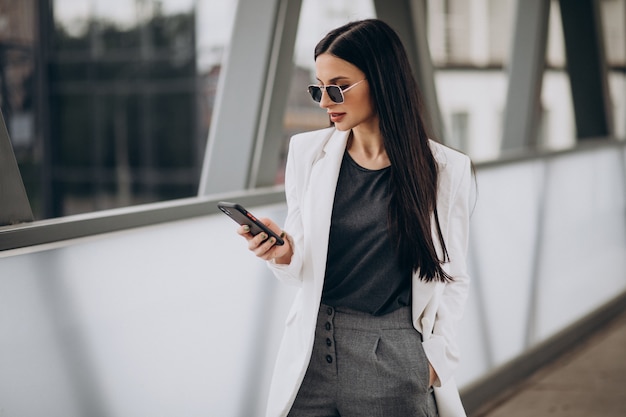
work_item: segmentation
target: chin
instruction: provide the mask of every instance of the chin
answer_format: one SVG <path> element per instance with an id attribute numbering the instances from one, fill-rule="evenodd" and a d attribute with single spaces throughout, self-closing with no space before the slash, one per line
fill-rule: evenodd
<path id="1" fill-rule="evenodd" d="M 353 126 L 349 124 L 345 123 L 334 123 L 333 126 L 339 131 L 347 131 L 351 130 Z"/>

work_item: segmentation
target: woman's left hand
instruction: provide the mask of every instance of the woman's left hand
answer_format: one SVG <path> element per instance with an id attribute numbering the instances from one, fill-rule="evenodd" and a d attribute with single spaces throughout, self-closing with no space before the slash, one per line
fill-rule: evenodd
<path id="1" fill-rule="evenodd" d="M 432 387 L 435 383 L 438 377 L 436 372 L 430 363 L 429 364 L 429 369 L 430 373 L 429 386 Z"/>

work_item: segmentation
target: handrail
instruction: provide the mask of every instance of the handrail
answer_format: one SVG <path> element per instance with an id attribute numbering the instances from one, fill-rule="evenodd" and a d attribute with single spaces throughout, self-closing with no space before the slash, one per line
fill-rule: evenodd
<path id="1" fill-rule="evenodd" d="M 219 200 L 237 201 L 249 207 L 281 203 L 285 201 L 283 185 L 215 195 L 182 199 L 127 207 L 43 220 L 0 227 L 0 252 L 15 249 L 107 233 L 214 214 L 218 212 L 216 205 Z M 581 141 L 575 148 L 555 151 L 533 151 L 510 153 L 501 156 L 498 160 L 477 162 L 475 166 L 479 170 L 533 160 L 550 159 L 564 155 L 587 152 L 592 150 L 618 147 L 626 149 L 626 142 L 605 138 Z"/>
<path id="2" fill-rule="evenodd" d="M 182 199 L 100 211 L 32 222 L 9 226 L 0 227 L 0 252 L 8 250 L 84 237 L 181 220 L 218 213 L 217 202 L 222 200 L 231 201 L 236 201 L 246 206 L 256 206 L 280 203 L 285 201 L 283 187 L 268 187 L 245 191 L 212 195 L 208 197 L 201 197 Z"/>
<path id="3" fill-rule="evenodd" d="M 621 139 L 613 138 L 586 138 L 580 140 L 575 147 L 553 150 L 546 149 L 544 150 L 518 150 L 504 151 L 497 159 L 487 160 L 476 162 L 475 166 L 482 169 L 507 165 L 519 162 L 525 162 L 531 160 L 538 160 L 553 159 L 564 155 L 588 152 L 588 151 L 602 149 L 617 147 L 626 148 L 626 141 Z"/>

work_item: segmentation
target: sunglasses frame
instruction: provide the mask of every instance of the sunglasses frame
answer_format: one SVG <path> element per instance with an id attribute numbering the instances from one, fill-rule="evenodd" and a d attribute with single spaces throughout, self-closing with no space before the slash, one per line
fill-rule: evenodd
<path id="1" fill-rule="evenodd" d="M 314 101 L 318 103 L 321 102 L 323 92 L 327 92 L 326 93 L 331 101 L 336 104 L 342 104 L 345 100 L 344 93 L 366 80 L 367 79 L 363 79 L 359 81 L 342 89 L 342 87 L 335 85 L 320 85 L 312 84 L 307 87 L 307 90 L 311 96 Z M 327 89 L 332 87 L 333 88 L 337 88 L 341 96 L 341 101 L 337 101 L 333 99 L 331 95 L 329 95 Z M 315 89 L 319 89 L 320 93 L 320 99 L 318 100 L 315 99 L 314 94 Z"/>

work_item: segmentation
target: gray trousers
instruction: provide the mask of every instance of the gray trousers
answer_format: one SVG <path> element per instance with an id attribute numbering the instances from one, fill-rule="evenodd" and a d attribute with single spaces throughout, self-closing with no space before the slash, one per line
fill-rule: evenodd
<path id="1" fill-rule="evenodd" d="M 429 384 L 429 367 L 422 345 L 421 334 L 411 325 L 411 307 L 405 307 L 383 316 L 376 316 L 344 308 L 338 308 L 322 305 L 319 310 L 312 356 L 302 384 L 288 417 L 437 417 L 437 409 L 432 388 Z"/>

